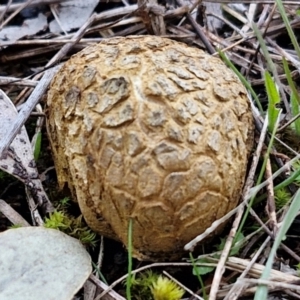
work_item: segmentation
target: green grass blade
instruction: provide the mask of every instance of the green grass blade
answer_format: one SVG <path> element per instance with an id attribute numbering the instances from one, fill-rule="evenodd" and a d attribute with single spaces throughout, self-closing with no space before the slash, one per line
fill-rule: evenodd
<path id="1" fill-rule="evenodd" d="M 285 58 L 283 56 L 283 65 L 287 79 L 289 86 L 291 89 L 299 105 L 300 105 L 300 97 L 293 81 L 291 76 L 291 72 L 289 68 L 288 64 Z"/>
<path id="2" fill-rule="evenodd" d="M 269 144 L 266 153 L 264 157 L 263 163 L 261 168 L 256 182 L 256 186 L 260 184 L 262 180 L 263 176 L 265 172 L 267 161 L 270 155 L 271 150 L 273 146 L 274 141 L 276 132 L 278 127 L 281 111 L 280 109 L 279 112 L 278 117 L 271 135 Z M 240 223 L 239 227 L 235 236 L 235 240 L 239 237 L 243 229 L 248 216 L 251 208 L 254 202 L 256 194 L 254 194 L 250 199 L 246 210 Z"/>
<path id="3" fill-rule="evenodd" d="M 252 27 L 256 35 L 260 45 L 260 47 L 263 53 L 264 58 L 266 59 L 268 68 L 270 72 L 274 75 L 277 73 L 276 68 L 276 67 L 273 62 L 269 53 L 264 39 L 260 31 L 255 23 L 252 23 Z"/>
<path id="4" fill-rule="evenodd" d="M 273 80 L 269 72 L 267 71 L 266 70 L 264 76 L 266 89 L 268 97 L 268 128 L 270 132 L 273 132 L 276 123 L 278 118 L 279 113 L 279 109 L 276 107 L 280 102 L 280 96 L 277 89 L 276 85 Z"/>
<path id="5" fill-rule="evenodd" d="M 197 266 L 196 267 L 196 262 L 191 252 L 189 254 L 191 262 L 193 266 L 193 270 L 195 273 L 197 277 L 201 287 L 203 295 L 203 298 L 206 300 L 208 299 L 206 292 L 204 283 L 199 272 L 199 270 Z"/>
<path id="6" fill-rule="evenodd" d="M 275 240 L 272 247 L 269 257 L 263 272 L 261 276 L 261 279 L 269 279 L 272 268 L 273 263 L 276 252 L 281 242 L 284 238 L 288 230 L 298 213 L 300 209 L 300 190 L 298 190 L 291 204 L 287 213 L 284 218 L 282 225 L 279 230 Z M 267 286 L 263 285 L 259 285 L 256 292 L 254 300 L 263 300 L 267 299 L 268 291 L 268 290 Z"/>
<path id="7" fill-rule="evenodd" d="M 286 14 L 283 4 L 281 0 L 275 0 L 276 3 L 286 28 L 292 43 L 296 52 L 298 56 L 299 59 L 300 57 L 300 48 L 296 37 L 290 24 L 290 22 Z"/>
<path id="8" fill-rule="evenodd" d="M 299 114 L 299 104 L 297 98 L 297 96 L 292 91 L 290 99 L 291 105 L 291 109 L 293 117 Z M 294 128 L 297 135 L 300 136 L 300 120 L 299 118 L 293 122 L 294 124 Z"/>
<path id="9" fill-rule="evenodd" d="M 107 285 L 109 285 L 105 277 L 99 268 L 96 263 L 92 262 L 93 268 L 94 266 L 95 271 L 99 276 L 102 281 Z"/>
<path id="10" fill-rule="evenodd" d="M 228 67 L 232 69 L 234 73 L 235 73 L 246 88 L 251 94 L 255 101 L 257 106 L 261 113 L 263 112 L 263 108 L 262 107 L 259 99 L 257 95 L 250 84 L 247 80 L 237 69 L 222 51 L 218 50 L 219 55 L 223 61 L 227 64 Z"/>
<path id="11" fill-rule="evenodd" d="M 41 151 L 41 147 L 42 135 L 40 131 L 37 135 L 35 143 L 34 152 L 34 157 L 35 161 L 37 161 L 39 157 Z"/>

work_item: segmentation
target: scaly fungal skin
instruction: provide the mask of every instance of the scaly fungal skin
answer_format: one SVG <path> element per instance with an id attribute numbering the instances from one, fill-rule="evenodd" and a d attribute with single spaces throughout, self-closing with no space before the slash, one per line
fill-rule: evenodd
<path id="1" fill-rule="evenodd" d="M 47 96 L 48 114 L 47 126 L 59 181 L 62 187 L 66 182 L 79 203 L 82 213 L 90 227 L 100 234 L 119 240 L 127 245 L 128 219 L 133 218 L 133 243 L 134 255 L 140 259 L 173 259 L 182 256 L 184 245 L 237 205 L 244 181 L 248 157 L 253 141 L 253 121 L 249 102 L 246 91 L 235 75 L 218 58 L 212 57 L 200 50 L 172 40 L 153 36 L 132 36 L 124 38 L 112 38 L 85 49 L 72 57 L 57 74 L 52 83 Z"/>

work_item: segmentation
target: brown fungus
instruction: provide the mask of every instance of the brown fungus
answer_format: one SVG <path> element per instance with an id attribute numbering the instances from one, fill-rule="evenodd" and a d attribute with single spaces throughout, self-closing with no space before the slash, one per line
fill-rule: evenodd
<path id="1" fill-rule="evenodd" d="M 56 168 L 60 185 L 67 183 L 78 202 L 84 217 L 91 228 L 100 234 L 119 240 L 127 246 L 128 220 L 133 219 L 133 246 L 134 256 L 140 259 L 177 258 L 183 253 L 183 246 L 210 226 L 214 221 L 223 216 L 237 205 L 244 181 L 248 157 L 253 141 L 253 121 L 249 102 L 246 91 L 235 75 L 218 59 L 207 54 L 200 50 L 175 41 L 155 36 L 133 36 L 124 38 L 112 38 L 85 49 L 71 58 L 56 75 L 49 90 L 47 99 L 48 111 L 47 126 L 53 151 Z"/>

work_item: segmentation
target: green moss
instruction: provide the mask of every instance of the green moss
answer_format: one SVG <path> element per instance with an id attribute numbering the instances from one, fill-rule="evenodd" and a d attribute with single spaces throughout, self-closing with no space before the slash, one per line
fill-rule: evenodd
<path id="1" fill-rule="evenodd" d="M 78 239 L 85 245 L 91 247 L 95 247 L 96 243 L 96 234 L 89 229 L 83 221 L 81 216 L 77 218 L 70 216 L 64 212 L 56 210 L 49 217 L 45 219 L 45 224 L 43 225 L 47 228 L 51 228 L 54 229 L 59 230 L 73 237 Z"/>

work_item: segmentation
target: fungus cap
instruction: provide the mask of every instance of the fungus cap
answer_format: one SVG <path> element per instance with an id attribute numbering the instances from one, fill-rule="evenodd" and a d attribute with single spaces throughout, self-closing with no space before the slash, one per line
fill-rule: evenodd
<path id="1" fill-rule="evenodd" d="M 127 246 L 128 220 L 133 219 L 133 255 L 140 259 L 177 258 L 182 255 L 184 244 L 203 232 L 216 220 L 222 217 L 237 205 L 244 181 L 248 156 L 253 140 L 253 121 L 247 92 L 236 76 L 219 58 L 213 57 L 200 50 L 172 40 L 155 36 L 131 36 L 107 39 L 98 44 L 86 48 L 67 61 L 52 81 L 47 98 L 48 111 L 47 128 L 53 152 L 58 179 L 61 186 L 68 185 L 79 204 L 84 217 L 90 227 L 100 234 L 119 240 Z"/>

